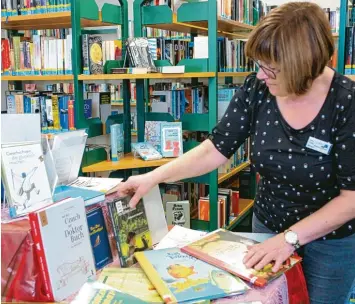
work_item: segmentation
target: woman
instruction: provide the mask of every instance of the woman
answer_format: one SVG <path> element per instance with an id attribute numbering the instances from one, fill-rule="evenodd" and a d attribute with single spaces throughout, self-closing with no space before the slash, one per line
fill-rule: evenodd
<path id="1" fill-rule="evenodd" d="M 304 259 L 303 266 L 312 303 L 344 303 L 355 276 L 355 83 L 326 66 L 334 52 L 333 39 L 329 23 L 320 7 L 308 2 L 286 3 L 275 9 L 266 16 L 251 34 L 246 46 L 246 55 L 256 61 L 260 68 L 257 74 L 253 73 L 247 77 L 243 85 L 233 98 L 223 118 L 210 135 L 202 144 L 172 162 L 144 175 L 131 177 L 117 189 L 120 193 L 136 192 L 131 201 L 132 206 L 154 186 L 162 182 L 170 182 L 204 174 L 221 166 L 247 138 L 251 136 L 251 165 L 262 175 L 254 205 L 253 232 L 275 233 L 274 237 L 249 249 L 244 261 L 247 266 L 259 269 L 275 259 L 274 271 L 296 250 L 301 247 Z"/>

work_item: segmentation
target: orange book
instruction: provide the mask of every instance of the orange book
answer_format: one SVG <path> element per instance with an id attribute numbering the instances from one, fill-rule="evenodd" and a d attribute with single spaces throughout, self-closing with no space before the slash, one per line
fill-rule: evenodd
<path id="1" fill-rule="evenodd" d="M 199 199 L 198 208 L 199 220 L 209 221 L 210 219 L 210 211 L 209 200 L 206 198 L 201 198 Z"/>

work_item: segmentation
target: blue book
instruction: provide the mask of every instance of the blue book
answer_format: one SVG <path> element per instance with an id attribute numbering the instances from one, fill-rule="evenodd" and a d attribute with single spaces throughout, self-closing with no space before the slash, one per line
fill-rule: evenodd
<path id="1" fill-rule="evenodd" d="M 181 122 L 162 122 L 161 127 L 161 153 L 163 157 L 178 157 L 183 154 L 182 133 L 182 126 Z"/>
<path id="2" fill-rule="evenodd" d="M 68 131 L 69 129 L 68 110 L 68 102 L 69 96 L 60 96 L 59 99 L 59 108 L 60 122 L 60 126 L 62 131 Z"/>
<path id="3" fill-rule="evenodd" d="M 107 231 L 104 218 L 103 212 L 101 207 L 92 210 L 87 213 L 87 219 L 89 231 L 90 239 L 93 251 L 95 262 L 96 270 L 102 269 L 113 261 L 113 259 L 108 237 Z"/>
<path id="4" fill-rule="evenodd" d="M 166 303 L 186 303 L 209 299 L 215 299 L 243 293 L 250 289 L 245 282 L 223 270 L 209 264 L 182 252 L 177 248 L 168 248 L 170 249 L 155 250 L 136 252 L 135 256 L 141 267 L 164 301 Z"/>
<path id="5" fill-rule="evenodd" d="M 23 97 L 24 109 L 24 113 L 27 114 L 27 113 L 31 114 L 31 100 L 28 96 L 24 95 Z"/>
<path id="6" fill-rule="evenodd" d="M 111 159 L 114 163 L 118 161 L 123 157 L 124 153 L 124 135 L 123 124 L 115 124 L 110 126 L 110 130 L 111 148 Z"/>
<path id="7" fill-rule="evenodd" d="M 92 118 L 92 99 L 84 99 L 84 117 L 87 119 Z"/>
<path id="8" fill-rule="evenodd" d="M 53 197 L 53 201 L 56 202 L 60 201 L 67 198 L 71 198 L 82 197 L 85 202 L 85 206 L 88 206 L 104 201 L 105 197 L 105 194 L 101 192 L 97 191 L 90 190 L 77 187 L 67 186 L 57 186 L 54 193 Z"/>

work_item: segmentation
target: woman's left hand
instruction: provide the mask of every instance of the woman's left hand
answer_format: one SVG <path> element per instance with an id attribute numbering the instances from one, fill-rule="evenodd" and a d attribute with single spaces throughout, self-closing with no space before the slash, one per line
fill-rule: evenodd
<path id="1" fill-rule="evenodd" d="M 293 246 L 287 243 L 286 242 L 283 234 L 281 233 L 261 243 L 248 247 L 248 251 L 243 261 L 247 268 L 253 268 L 257 270 L 261 269 L 269 263 L 275 260 L 275 263 L 272 269 L 273 272 L 277 272 L 285 260 L 286 261 L 296 249 Z"/>

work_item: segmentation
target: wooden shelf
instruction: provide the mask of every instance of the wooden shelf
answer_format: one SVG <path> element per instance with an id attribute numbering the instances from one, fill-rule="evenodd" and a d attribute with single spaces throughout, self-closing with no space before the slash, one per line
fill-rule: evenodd
<path id="1" fill-rule="evenodd" d="M 71 28 L 71 12 L 56 12 L 54 13 L 39 14 L 29 15 L 23 15 L 7 17 L 1 17 L 1 25 L 2 29 L 13 30 L 20 30 L 43 29 Z M 100 20 L 81 19 L 81 27 L 89 27 L 108 26 L 112 24 L 105 23 Z M 101 20 L 101 13 L 100 18 Z"/>
<path id="2" fill-rule="evenodd" d="M 204 35 L 208 35 L 208 22 L 206 21 L 186 22 L 182 23 L 177 21 L 177 17 L 176 14 L 173 14 L 173 23 L 153 24 L 145 24 L 146 27 L 148 27 L 165 30 L 180 32 L 195 34 Z M 218 21 L 218 31 L 219 35 L 227 37 L 233 39 L 247 39 L 249 32 L 254 29 L 254 26 L 241 23 L 236 21 L 219 18 Z"/>
<path id="3" fill-rule="evenodd" d="M 33 75 L 31 76 L 1 76 L 1 80 L 4 81 L 62 81 L 73 80 L 73 75 Z"/>
<path id="4" fill-rule="evenodd" d="M 347 77 L 354 81 L 355 81 L 355 75 L 344 75 Z"/>
<path id="5" fill-rule="evenodd" d="M 130 153 L 126 154 L 124 158 L 117 162 L 105 161 L 100 162 L 86 167 L 83 167 L 82 170 L 85 173 L 90 173 L 107 171 L 111 171 L 129 169 L 139 168 L 158 167 L 165 164 L 175 159 L 173 158 L 164 158 L 157 160 L 145 161 L 139 158 L 134 158 L 132 154 Z"/>
<path id="6" fill-rule="evenodd" d="M 239 199 L 239 214 L 226 228 L 226 229 L 231 230 L 232 229 L 242 221 L 252 209 L 254 202 L 254 200 L 250 199 Z"/>
<path id="7" fill-rule="evenodd" d="M 201 73 L 193 73 L 171 74 L 154 73 L 144 74 L 107 74 L 85 75 L 79 75 L 77 79 L 86 81 L 85 80 L 89 81 L 98 80 L 113 80 L 136 79 L 165 79 L 188 78 L 207 78 L 214 77 L 216 73 L 210 72 L 203 72 Z"/>
<path id="8" fill-rule="evenodd" d="M 230 172 L 222 174 L 219 174 L 218 180 L 218 184 L 220 184 L 226 180 L 230 178 L 240 172 L 244 169 L 248 167 L 250 165 L 250 161 L 249 161 L 242 163 L 230 171 Z"/>

